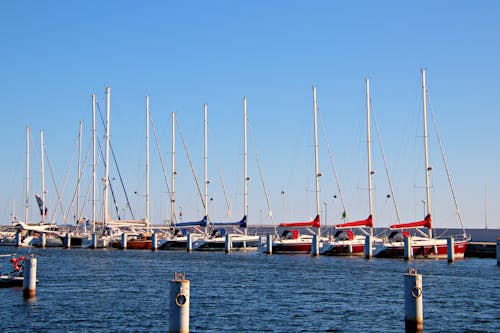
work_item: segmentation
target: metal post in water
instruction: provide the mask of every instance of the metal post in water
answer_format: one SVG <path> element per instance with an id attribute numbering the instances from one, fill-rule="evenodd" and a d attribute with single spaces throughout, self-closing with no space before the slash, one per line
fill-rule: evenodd
<path id="1" fill-rule="evenodd" d="M 22 236 L 21 231 L 18 231 L 16 234 L 16 246 L 19 247 L 21 246 L 22 240 Z"/>
<path id="2" fill-rule="evenodd" d="M 193 234 L 189 233 L 187 234 L 186 247 L 187 252 L 192 252 L 192 235 Z"/>
<path id="3" fill-rule="evenodd" d="M 455 258 L 454 241 L 453 235 L 452 237 L 451 235 L 447 240 L 447 251 L 448 263 L 453 263 Z"/>
<path id="4" fill-rule="evenodd" d="M 371 235 L 367 235 L 365 239 L 364 250 L 364 252 L 365 258 L 370 259 L 373 257 L 373 242 L 372 237 Z"/>
<path id="5" fill-rule="evenodd" d="M 228 232 L 228 234 L 226 234 L 225 239 L 225 253 L 231 253 L 231 247 L 232 243 L 231 245 L 232 239 L 231 241 L 231 236 Z"/>
<path id="6" fill-rule="evenodd" d="M 169 332 L 178 332 L 180 333 L 189 332 L 190 298 L 190 281 L 185 279 L 185 273 L 174 273 L 174 279 L 170 281 L 170 291 L 169 314 Z"/>
<path id="7" fill-rule="evenodd" d="M 97 247 L 97 235 L 94 231 L 94 233 L 92 233 L 92 249 L 96 249 Z"/>
<path id="8" fill-rule="evenodd" d="M 65 239 L 64 244 L 65 248 L 70 249 L 71 247 L 71 235 L 69 232 L 65 234 Z"/>
<path id="9" fill-rule="evenodd" d="M 500 238 L 497 238 L 496 248 L 496 252 L 497 264 L 500 265 Z"/>
<path id="10" fill-rule="evenodd" d="M 32 257 L 26 260 L 24 269 L 23 292 L 23 298 L 32 298 L 36 296 L 36 290 L 37 268 L 37 258 Z"/>
<path id="11" fill-rule="evenodd" d="M 120 242 L 121 249 L 127 249 L 127 237 L 126 233 L 122 233 L 121 236 L 121 244 Z"/>
<path id="12" fill-rule="evenodd" d="M 272 236 L 271 234 L 267 234 L 266 239 L 266 243 L 267 251 L 266 251 L 270 256 L 272 253 Z"/>
<path id="13" fill-rule="evenodd" d="M 319 254 L 319 238 L 317 234 L 314 234 L 313 237 L 312 243 L 311 252 L 313 256 L 318 256 Z"/>
<path id="14" fill-rule="evenodd" d="M 407 260 L 411 259 L 413 256 L 411 244 L 411 236 L 409 236 L 404 238 L 404 259 Z"/>
<path id="15" fill-rule="evenodd" d="M 406 331 L 417 332 L 423 332 L 423 315 L 422 282 L 422 275 L 417 273 L 416 268 L 409 268 L 407 274 L 405 274 L 404 282 L 405 312 L 405 325 Z"/>
<path id="16" fill-rule="evenodd" d="M 152 236 L 152 251 L 156 251 L 158 248 L 158 235 L 157 233 L 153 233 Z"/>
<path id="17" fill-rule="evenodd" d="M 42 233 L 40 237 L 41 237 L 41 247 L 44 248 L 46 247 L 46 233 Z"/>

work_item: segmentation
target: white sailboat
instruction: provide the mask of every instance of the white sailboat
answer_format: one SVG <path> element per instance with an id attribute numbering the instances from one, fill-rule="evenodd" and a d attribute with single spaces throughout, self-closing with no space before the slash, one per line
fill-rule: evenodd
<path id="1" fill-rule="evenodd" d="M 229 237 L 231 250 L 236 251 L 257 251 L 259 243 L 259 236 L 255 235 L 248 235 L 247 230 L 248 204 L 248 180 L 249 182 L 247 163 L 247 108 L 246 97 L 244 97 L 243 102 L 244 133 L 243 137 L 244 163 L 244 173 L 243 177 L 244 187 L 244 203 L 243 201 L 244 211 L 243 217 L 240 221 L 234 222 L 213 222 L 209 224 L 214 228 L 210 235 L 202 238 L 200 238 L 193 243 L 193 250 L 202 251 L 221 251 L 226 249 L 226 236 Z M 235 230 L 239 231 L 239 227 L 245 231 L 238 233 L 233 232 L 226 235 L 227 230 L 224 228 L 232 228 Z"/>
<path id="2" fill-rule="evenodd" d="M 429 166 L 427 124 L 427 104 L 426 73 L 424 69 L 421 70 L 422 80 L 423 114 L 423 130 L 425 166 L 426 196 L 427 214 L 423 220 L 415 222 L 395 224 L 390 226 L 390 230 L 395 230 L 389 235 L 388 239 L 377 245 L 373 255 L 377 257 L 398 258 L 403 258 L 405 250 L 405 238 L 408 238 L 411 251 L 410 257 L 417 258 L 448 258 L 448 253 L 447 238 L 433 238 L 432 228 L 430 185 L 430 175 L 431 167 Z M 464 231 L 463 238 L 454 240 L 454 253 L 456 258 L 463 258 L 469 240 Z M 415 230 L 418 234 L 410 235 L 409 229 Z M 428 229 L 426 235 L 420 228 Z"/>

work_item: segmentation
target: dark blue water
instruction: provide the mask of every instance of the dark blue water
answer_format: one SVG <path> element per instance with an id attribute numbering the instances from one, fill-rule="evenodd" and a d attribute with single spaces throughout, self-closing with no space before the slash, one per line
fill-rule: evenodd
<path id="1" fill-rule="evenodd" d="M 84 250 L 75 248 L 70 250 L 60 249 L 35 249 L 38 260 L 38 275 L 37 298 L 32 301 L 23 301 L 21 289 L 0 289 L 0 332 L 168 332 L 169 281 L 173 278 L 174 272 L 184 272 L 191 283 L 191 330 L 197 332 L 404 332 L 404 310 L 403 279 L 408 267 L 415 267 L 423 276 L 424 332 L 500 332 L 500 268 L 494 259 L 464 259 L 450 265 L 444 260 L 423 260 L 407 262 L 400 260 L 298 256 L 268 255 L 257 253 L 193 253 L 158 251 Z M 1 247 L 0 253 L 22 252 L 16 248 Z"/>

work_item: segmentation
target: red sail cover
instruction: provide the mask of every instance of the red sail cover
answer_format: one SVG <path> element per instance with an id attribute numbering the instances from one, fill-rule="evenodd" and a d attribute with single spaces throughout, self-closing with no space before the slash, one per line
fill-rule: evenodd
<path id="1" fill-rule="evenodd" d="M 318 214 L 315 219 L 313 221 L 309 222 L 298 222 L 282 223 L 281 222 L 280 227 L 313 227 L 320 228 L 320 217 Z"/>
<path id="2" fill-rule="evenodd" d="M 432 223 L 431 216 L 429 213 L 425 218 L 424 220 L 416 222 L 407 223 L 391 225 L 389 229 L 399 229 L 410 228 L 427 227 L 425 228 L 431 229 L 432 227 Z"/>
<path id="3" fill-rule="evenodd" d="M 372 215 L 370 215 L 367 219 L 363 220 L 356 221 L 344 223 L 342 224 L 338 224 L 334 227 L 338 228 L 342 228 L 359 227 L 373 227 Z"/>

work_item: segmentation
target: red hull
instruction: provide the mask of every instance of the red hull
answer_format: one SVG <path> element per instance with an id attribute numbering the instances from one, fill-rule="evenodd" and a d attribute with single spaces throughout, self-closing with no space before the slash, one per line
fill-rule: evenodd
<path id="1" fill-rule="evenodd" d="M 447 258 L 448 254 L 447 244 L 441 244 L 438 245 L 412 246 L 413 258 L 420 259 L 430 258 L 445 259 Z M 387 258 L 404 258 L 404 246 L 388 246 L 378 253 L 375 254 L 376 257 Z M 463 258 L 465 253 L 468 241 L 456 241 L 454 245 L 455 258 Z"/>
<path id="2" fill-rule="evenodd" d="M 306 254 L 311 252 L 312 243 L 305 243 L 287 244 L 280 243 L 276 244 L 273 244 L 272 249 L 273 253 L 280 254 Z"/>
<path id="3" fill-rule="evenodd" d="M 321 253 L 322 255 L 341 256 L 363 256 L 364 254 L 364 245 L 351 245 L 353 246 L 345 245 L 339 245 L 331 247 L 329 250 L 326 251 Z"/>

